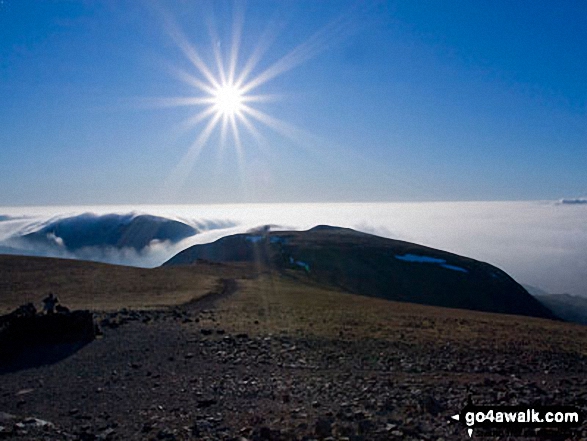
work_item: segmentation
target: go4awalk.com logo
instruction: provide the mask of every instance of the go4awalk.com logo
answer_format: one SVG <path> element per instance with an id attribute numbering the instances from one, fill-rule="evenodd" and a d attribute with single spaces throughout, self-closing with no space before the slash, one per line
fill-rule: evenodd
<path id="1" fill-rule="evenodd" d="M 471 404 L 467 404 L 460 413 L 451 416 L 452 419 L 466 425 L 468 436 L 472 437 L 475 429 L 493 430 L 497 429 L 512 432 L 520 432 L 526 429 L 533 429 L 546 428 L 564 431 L 578 427 L 582 424 L 582 417 L 579 409 L 569 406 L 479 406 Z"/>

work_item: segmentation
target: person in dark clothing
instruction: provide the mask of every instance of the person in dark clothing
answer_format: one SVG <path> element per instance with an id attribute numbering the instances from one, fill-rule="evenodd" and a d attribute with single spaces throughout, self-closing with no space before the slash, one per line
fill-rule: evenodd
<path id="1" fill-rule="evenodd" d="M 44 310 L 46 314 L 53 314 L 55 310 L 55 307 L 59 301 L 57 297 L 52 294 L 54 293 L 50 293 L 43 301 L 44 306 Z"/>

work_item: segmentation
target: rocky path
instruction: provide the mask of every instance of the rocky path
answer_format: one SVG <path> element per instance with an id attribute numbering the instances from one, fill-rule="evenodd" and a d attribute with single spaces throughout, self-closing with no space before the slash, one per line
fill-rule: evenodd
<path id="1" fill-rule="evenodd" d="M 217 303 L 233 294 L 237 291 L 238 287 L 237 280 L 230 278 L 223 278 L 219 280 L 217 291 L 212 292 L 201 298 L 193 300 L 177 308 L 185 311 L 189 311 L 193 313 L 200 312 L 203 310 L 214 308 Z"/>
<path id="2" fill-rule="evenodd" d="M 488 348 L 435 347 L 370 339 L 336 340 L 307 336 L 230 334 L 213 309 L 218 301 L 235 293 L 239 286 L 234 279 L 223 279 L 217 290 L 201 300 L 164 311 L 121 311 L 101 316 L 105 335 L 61 362 L 0 376 L 0 439 L 27 440 L 35 439 L 56 440 L 334 440 L 349 441 L 392 440 L 438 440 L 469 439 L 464 428 L 449 419 L 472 397 L 476 404 L 572 404 L 587 412 L 587 361 L 584 357 L 542 352 L 525 353 L 518 350 L 496 352 Z M 587 439 L 587 427 L 583 427 L 558 439 Z M 523 439 L 556 439 L 557 434 L 543 431 Z M 215 325 L 202 327 L 203 316 Z M 502 433 L 495 439 L 517 439 Z"/>

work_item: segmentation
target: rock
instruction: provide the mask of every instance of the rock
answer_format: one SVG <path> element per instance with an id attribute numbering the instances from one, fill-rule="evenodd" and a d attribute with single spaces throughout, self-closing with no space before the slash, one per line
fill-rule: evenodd
<path id="1" fill-rule="evenodd" d="M 86 431 L 84 431 L 79 434 L 77 439 L 78 439 L 81 441 L 94 441 L 97 439 L 96 435 L 93 434 Z"/>
<path id="2" fill-rule="evenodd" d="M 395 424 L 387 423 L 384 429 L 386 432 L 390 432 L 396 428 L 398 426 Z"/>
<path id="3" fill-rule="evenodd" d="M 173 441 L 177 440 L 177 438 L 175 434 L 167 428 L 162 428 L 157 434 L 157 439 L 160 440 L 166 440 Z"/>
<path id="4" fill-rule="evenodd" d="M 30 417 L 23 420 L 23 424 L 30 427 L 54 427 L 54 424 L 50 422 L 40 419 Z"/>
<path id="5" fill-rule="evenodd" d="M 99 434 L 97 437 L 98 440 L 107 440 L 113 438 L 116 434 L 116 433 L 115 429 L 110 427 L 111 428 L 108 428 Z"/>
<path id="6" fill-rule="evenodd" d="M 265 426 L 259 430 L 259 437 L 263 440 L 271 440 L 272 438 L 272 434 L 270 428 L 269 428 Z"/>
<path id="7" fill-rule="evenodd" d="M 436 416 L 444 410 L 444 407 L 440 403 L 440 402 L 433 397 L 429 395 L 424 397 L 420 402 L 422 408 L 432 415 Z"/>
<path id="8" fill-rule="evenodd" d="M 0 424 L 8 423 L 16 419 L 17 418 L 16 416 L 9 413 L 4 412 L 0 412 Z"/>
<path id="9" fill-rule="evenodd" d="M 77 414 L 73 417 L 77 420 L 90 420 L 93 418 L 89 415 L 85 414 Z"/>
<path id="10" fill-rule="evenodd" d="M 243 436 L 250 436 L 253 432 L 253 428 L 248 426 L 246 427 L 244 427 L 239 430 L 239 434 Z"/>
<path id="11" fill-rule="evenodd" d="M 198 400 L 197 403 L 197 407 L 200 408 L 205 408 L 210 407 L 218 403 L 217 402 L 215 399 L 205 399 L 203 400 Z"/>
<path id="12" fill-rule="evenodd" d="M 366 434 L 370 433 L 373 429 L 374 428 L 374 424 L 371 420 L 367 419 L 363 419 L 358 422 L 358 433 L 361 434 Z"/>
<path id="13" fill-rule="evenodd" d="M 201 433 L 198 423 L 193 423 L 189 429 L 190 434 L 194 437 L 200 437 Z"/>
<path id="14" fill-rule="evenodd" d="M 316 421 L 314 432 L 319 439 L 323 439 L 332 436 L 332 419 L 321 418 Z"/>

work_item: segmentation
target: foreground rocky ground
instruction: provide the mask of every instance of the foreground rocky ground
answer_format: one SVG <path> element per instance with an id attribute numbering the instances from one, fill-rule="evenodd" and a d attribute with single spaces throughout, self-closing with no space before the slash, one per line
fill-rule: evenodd
<path id="1" fill-rule="evenodd" d="M 554 323 L 537 336 L 542 320 L 524 322 L 514 329 L 515 316 L 493 325 L 491 315 L 468 316 L 444 310 L 435 317 L 428 312 L 439 308 L 418 307 L 387 313 L 399 329 L 383 325 L 376 314 L 386 302 L 365 306 L 341 322 L 330 298 L 331 312 L 311 304 L 312 315 L 300 293 L 293 304 L 287 289 L 272 285 L 275 296 L 268 297 L 248 280 L 225 280 L 221 289 L 207 297 L 179 307 L 147 311 L 126 310 L 97 314 L 105 335 L 58 363 L 0 375 L 0 439 L 93 440 L 356 440 L 438 440 L 469 439 L 464 426 L 449 419 L 462 408 L 470 397 L 475 404 L 503 404 L 574 405 L 587 415 L 587 357 L 573 346 L 563 347 L 566 333 L 581 346 L 586 338 L 582 327 Z M 543 430 L 523 439 L 587 439 L 587 425 L 566 434 Z M 348 296 L 336 304 L 346 311 L 356 296 Z M 493 434 L 491 439 L 517 439 L 502 432 Z M 512 331 L 517 336 L 504 343 L 502 334 Z"/>

